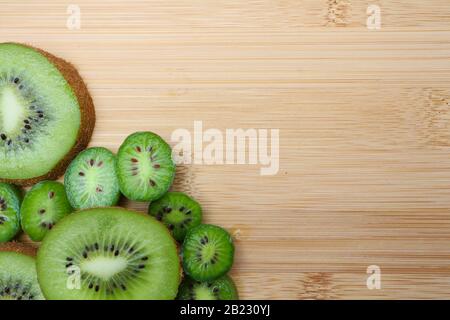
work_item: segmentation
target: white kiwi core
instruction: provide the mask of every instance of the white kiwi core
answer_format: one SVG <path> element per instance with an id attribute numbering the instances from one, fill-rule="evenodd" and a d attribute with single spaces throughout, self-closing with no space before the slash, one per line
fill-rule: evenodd
<path id="1" fill-rule="evenodd" d="M 123 257 L 108 257 L 98 256 L 92 259 L 84 260 L 81 264 L 81 269 L 86 272 L 97 277 L 102 279 L 107 280 L 126 269 L 128 264 L 126 259 Z"/>
<path id="2" fill-rule="evenodd" d="M 13 134 L 17 131 L 23 126 L 22 122 L 28 112 L 26 108 L 27 104 L 22 97 L 18 89 L 10 85 L 0 86 L 0 122 L 4 132 L 9 135 Z"/>

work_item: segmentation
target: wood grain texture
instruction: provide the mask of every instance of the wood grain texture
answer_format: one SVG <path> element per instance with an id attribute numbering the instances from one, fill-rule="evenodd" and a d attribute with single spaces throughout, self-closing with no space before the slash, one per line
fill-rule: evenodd
<path id="1" fill-rule="evenodd" d="M 448 298 L 450 286 L 450 8 L 448 0 L 381 0 L 377 1 L 335 0 L 214 0 L 48 1 L 1 1 L 0 41 L 25 42 L 45 49 L 74 63 L 88 84 L 95 102 L 98 120 L 91 145 L 100 145 L 116 150 L 126 135 L 139 130 L 153 130 L 168 140 L 172 131 L 178 128 L 192 129 L 194 120 L 201 120 L 206 128 L 280 128 L 280 172 L 275 176 L 259 176 L 259 166 L 241 165 L 186 165 L 179 168 L 174 189 L 189 192 L 203 204 L 207 222 L 219 224 L 231 230 L 236 237 L 237 257 L 233 273 L 244 299 L 291 299 Z M 366 8 L 373 3 L 380 5 L 382 12 L 382 30 L 372 32 L 366 28 Z M 382 290 L 368 290 L 366 286 L 366 268 L 373 264 L 380 266 L 382 273 Z M 81 30 L 66 29 L 67 7 L 71 2 L 81 7 Z M 124 203 L 130 207 L 146 211 L 146 204 Z"/>

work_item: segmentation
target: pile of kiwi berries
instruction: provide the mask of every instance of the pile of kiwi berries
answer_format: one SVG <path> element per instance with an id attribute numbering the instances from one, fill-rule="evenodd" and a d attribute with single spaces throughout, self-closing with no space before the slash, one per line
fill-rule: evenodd
<path id="1" fill-rule="evenodd" d="M 238 300 L 237 288 L 228 273 L 233 265 L 234 249 L 232 238 L 227 231 L 217 226 L 202 224 L 202 209 L 199 203 L 187 194 L 169 191 L 176 175 L 170 146 L 157 134 L 150 132 L 137 132 L 127 137 L 116 154 L 103 147 L 86 148 L 90 140 L 95 122 L 94 106 L 85 84 L 74 67 L 65 61 L 37 48 L 15 43 L 1 43 L 0 51 L 0 299 L 25 300 L 56 299 L 139 299 Z M 117 207 L 121 195 L 131 200 L 150 203 L 147 214 Z M 19 242 L 21 230 L 33 241 Z M 64 174 L 63 183 L 54 180 Z"/>

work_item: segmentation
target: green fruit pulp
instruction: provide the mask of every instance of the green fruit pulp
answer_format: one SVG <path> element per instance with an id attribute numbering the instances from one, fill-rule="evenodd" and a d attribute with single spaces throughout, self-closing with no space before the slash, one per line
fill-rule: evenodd
<path id="1" fill-rule="evenodd" d="M 77 212 L 62 220 L 45 238 L 38 253 L 37 266 L 39 282 L 47 299 L 65 299 L 110 300 L 117 299 L 126 300 L 131 299 L 146 300 L 175 299 L 180 281 L 180 264 L 176 244 L 165 226 L 154 218 L 121 208 L 98 208 Z"/>
<path id="2" fill-rule="evenodd" d="M 81 121 L 81 114 L 77 98 L 72 89 L 58 69 L 43 55 L 35 49 L 18 44 L 2 43 L 0 49 L 0 177 L 6 179 L 28 179 L 38 177 L 47 173 L 56 166 L 75 145 Z"/>

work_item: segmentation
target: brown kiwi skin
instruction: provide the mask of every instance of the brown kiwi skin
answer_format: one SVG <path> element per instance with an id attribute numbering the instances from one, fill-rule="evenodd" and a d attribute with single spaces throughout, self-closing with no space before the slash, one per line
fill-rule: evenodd
<path id="1" fill-rule="evenodd" d="M 59 70 L 74 92 L 77 98 L 80 108 L 81 118 L 80 127 L 75 144 L 62 160 L 49 172 L 41 176 L 28 179 L 8 179 L 0 178 L 0 182 L 4 182 L 24 186 L 31 186 L 43 180 L 54 180 L 63 175 L 67 167 L 77 154 L 87 147 L 90 141 L 95 125 L 95 109 L 92 98 L 85 84 L 76 68 L 72 64 L 45 51 L 27 44 L 10 42 L 9 44 L 19 45 L 30 48 L 42 54 Z"/>
<path id="2" fill-rule="evenodd" d="M 15 241 L 6 243 L 0 245 L 0 252 L 14 252 L 26 255 L 33 257 L 35 257 L 37 252 L 37 249 L 28 245 L 18 242 Z"/>

